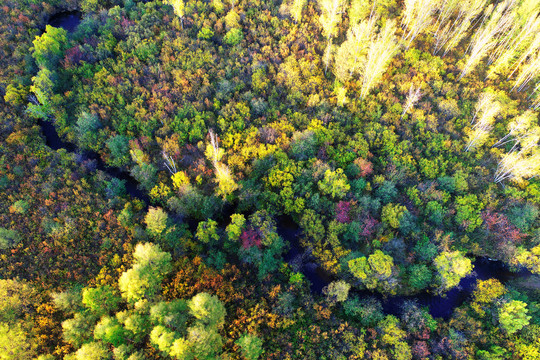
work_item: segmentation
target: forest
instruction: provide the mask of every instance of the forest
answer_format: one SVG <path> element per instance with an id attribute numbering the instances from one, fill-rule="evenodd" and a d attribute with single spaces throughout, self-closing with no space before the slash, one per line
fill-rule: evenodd
<path id="1" fill-rule="evenodd" d="M 3 0 L 0 8 L 0 360 L 281 360 L 540 359 L 540 0 Z"/>

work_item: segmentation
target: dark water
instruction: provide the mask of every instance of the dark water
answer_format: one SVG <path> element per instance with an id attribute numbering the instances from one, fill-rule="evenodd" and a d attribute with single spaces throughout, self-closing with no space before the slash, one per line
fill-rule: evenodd
<path id="1" fill-rule="evenodd" d="M 52 15 L 49 19 L 48 24 L 55 27 L 59 27 L 64 29 L 68 32 L 73 32 L 81 22 L 81 13 L 77 11 L 70 11 L 68 12 L 62 12 Z"/>
<path id="2" fill-rule="evenodd" d="M 394 296 L 384 297 L 380 294 L 367 291 L 352 291 L 362 297 L 374 297 L 381 301 L 384 311 L 388 314 L 401 315 L 403 302 L 414 300 L 421 306 L 427 306 L 432 316 L 448 319 L 455 308 L 459 306 L 471 295 L 477 280 L 484 280 L 492 278 L 505 282 L 515 278 L 527 276 L 531 274 L 524 270 L 517 273 L 513 272 L 503 263 L 499 261 L 493 261 L 482 257 L 475 260 L 473 274 L 461 280 L 460 285 L 441 296 L 426 292 L 413 296 Z M 290 246 L 284 258 L 290 265 L 294 271 L 303 273 L 310 284 L 311 293 L 321 294 L 324 287 L 332 281 L 332 277 L 319 267 L 312 256 L 310 249 L 305 249 L 299 244 L 300 228 L 288 217 L 279 217 L 277 229 L 279 234 Z M 62 149 L 79 154 L 86 161 L 95 161 L 95 168 L 104 172 L 111 176 L 124 180 L 127 192 L 131 196 L 149 204 L 149 199 L 145 192 L 141 191 L 136 180 L 127 172 L 117 168 L 107 166 L 103 160 L 95 152 L 80 152 L 74 144 L 61 140 L 52 122 L 40 120 L 39 123 L 46 138 L 46 144 L 54 150 Z M 64 12 L 52 16 L 49 21 L 50 25 L 63 28 L 70 32 L 74 31 L 80 22 L 80 12 Z"/>
<path id="3" fill-rule="evenodd" d="M 137 181 L 127 172 L 115 167 L 110 167 L 99 157 L 97 153 L 89 151 L 81 151 L 72 143 L 62 140 L 59 136 L 53 124 L 48 121 L 40 120 L 39 122 L 46 139 L 46 144 L 54 150 L 63 149 L 67 150 L 69 152 L 77 153 L 83 161 L 91 161 L 95 164 L 95 169 L 102 171 L 111 176 L 124 181 L 125 188 L 127 193 L 134 198 L 140 199 L 147 204 L 149 204 L 149 198 L 144 191 L 139 189 Z"/>
<path id="4" fill-rule="evenodd" d="M 441 295 L 425 292 L 412 296 L 384 296 L 379 293 L 363 290 L 351 290 L 351 293 L 363 297 L 373 297 L 381 302 L 385 313 L 395 315 L 401 315 L 403 304 L 408 301 L 414 301 L 421 306 L 427 306 L 432 316 L 446 319 L 450 318 L 455 308 L 463 304 L 473 291 L 478 280 L 496 279 L 504 283 L 510 280 L 529 276 L 530 272 L 523 270 L 516 272 L 512 272 L 509 267 L 500 261 L 490 260 L 485 257 L 479 257 L 473 262 L 474 266 L 472 274 L 462 279 L 458 286 Z M 285 256 L 285 260 L 290 264 L 294 271 L 301 271 L 310 282 L 310 288 L 312 293 L 322 294 L 322 290 L 333 280 L 332 276 L 319 267 L 309 253 L 310 249 L 303 249 L 298 241 L 301 231 L 291 218 L 281 217 L 278 221 L 278 234 L 290 244 L 291 248 Z"/>

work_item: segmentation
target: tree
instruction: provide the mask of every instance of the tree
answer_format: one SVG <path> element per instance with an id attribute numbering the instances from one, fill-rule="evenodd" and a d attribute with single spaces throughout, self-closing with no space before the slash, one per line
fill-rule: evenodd
<path id="1" fill-rule="evenodd" d="M 502 283 L 495 279 L 489 279 L 484 281 L 480 280 L 477 281 L 477 285 L 475 290 L 473 293 L 473 301 L 470 306 L 477 312 L 482 315 L 486 314 L 483 307 L 492 303 L 496 299 L 500 297 L 506 293 L 506 289 Z"/>
<path id="2" fill-rule="evenodd" d="M 59 61 L 63 57 L 63 53 L 66 49 L 68 44 L 67 34 L 66 30 L 47 25 L 44 32 L 41 36 L 37 36 L 33 42 L 34 47 L 33 50 L 33 57 L 40 68 L 46 68 L 53 70 Z"/>
<path id="3" fill-rule="evenodd" d="M 30 87 L 30 91 L 34 94 L 29 97 L 30 103 L 28 104 L 27 113 L 31 116 L 35 118 L 47 119 L 52 112 L 52 101 L 54 94 L 54 86 L 55 74 L 46 68 L 42 68 L 38 72 L 36 76 L 32 78 L 32 84 Z"/>
<path id="4" fill-rule="evenodd" d="M 143 244 L 139 243 L 135 248 L 134 255 L 134 265 L 120 276 L 118 285 L 124 299 L 130 303 L 134 303 L 144 299 L 152 299 L 157 293 L 160 288 L 160 285 L 163 278 L 171 269 L 171 254 L 161 251 L 160 246 L 149 243 Z"/>
<path id="5" fill-rule="evenodd" d="M 388 20 L 378 34 L 376 38 L 371 41 L 362 70 L 362 84 L 360 92 L 360 98 L 367 96 L 371 89 L 379 82 L 386 70 L 391 59 L 397 54 L 398 46 L 395 35 L 396 28 L 394 20 Z"/>
<path id="6" fill-rule="evenodd" d="M 166 354 L 170 353 L 172 347 L 175 340 L 181 337 L 177 333 L 161 325 L 157 325 L 159 326 L 154 327 L 150 334 L 150 339 L 151 343 L 157 347 L 160 351 Z"/>
<path id="7" fill-rule="evenodd" d="M 111 354 L 107 348 L 102 343 L 96 342 L 89 343 L 83 344 L 75 354 L 75 360 L 106 360 L 111 359 Z"/>
<path id="8" fill-rule="evenodd" d="M 91 315 L 87 315 L 80 313 L 75 313 L 74 317 L 66 320 L 62 322 L 62 330 L 65 341 L 72 343 L 76 347 L 78 347 L 90 338 L 92 335 L 93 326 L 94 326 L 96 318 Z"/>
<path id="9" fill-rule="evenodd" d="M 218 185 L 217 193 L 224 199 L 234 192 L 238 187 L 238 185 L 235 181 L 227 165 L 221 162 L 220 161 L 224 154 L 223 150 L 219 148 L 219 144 L 217 136 L 211 129 L 209 132 L 210 142 L 207 146 L 205 154 L 207 158 L 211 161 L 214 167 L 216 178 Z"/>
<path id="10" fill-rule="evenodd" d="M 99 316 L 104 315 L 112 311 L 117 310 L 119 304 L 121 300 L 116 291 L 109 285 L 106 285 L 95 288 L 84 288 L 82 292 L 82 304 L 88 309 L 95 314 Z"/>
<path id="11" fill-rule="evenodd" d="M 442 253 L 434 259 L 434 265 L 438 273 L 441 286 L 441 290 L 445 291 L 453 287 L 458 285 L 461 279 L 471 273 L 473 268 L 471 260 L 462 255 L 458 250 L 451 252 L 446 251 Z"/>
<path id="12" fill-rule="evenodd" d="M 525 267 L 535 274 L 540 274 L 540 245 L 538 245 L 529 250 L 522 247 L 518 247 L 515 257 L 510 261 L 514 264 L 517 264 Z"/>
<path id="13" fill-rule="evenodd" d="M 307 2 L 307 0 L 293 0 L 290 9 L 290 13 L 296 23 L 300 22 L 302 18 L 302 13 L 305 6 Z"/>
<path id="14" fill-rule="evenodd" d="M 371 42 L 374 36 L 376 18 L 372 18 L 368 20 L 365 20 L 358 24 L 352 24 L 347 32 L 347 38 L 337 49 L 334 61 L 334 75 L 342 82 L 346 82 L 354 75 L 362 76 L 362 67 L 366 60 L 366 56 Z"/>
<path id="15" fill-rule="evenodd" d="M 467 31 L 478 16 L 484 10 L 487 0 L 474 0 L 470 1 L 446 1 L 442 3 L 441 14 L 438 18 L 437 29 L 435 33 L 435 41 L 434 54 L 436 54 L 444 48 L 443 56 L 456 47 L 467 34 Z"/>
<path id="16" fill-rule="evenodd" d="M 250 334 L 244 334 L 234 343 L 241 347 L 241 352 L 243 356 L 246 360 L 257 360 L 263 352 L 262 345 L 262 340 L 258 337 L 254 335 Z"/>
<path id="17" fill-rule="evenodd" d="M 460 196 L 456 198 L 456 215 L 455 219 L 457 224 L 464 227 L 467 232 L 471 232 L 481 225 L 483 221 L 481 217 L 481 211 L 485 205 L 479 201 L 477 196 L 473 194 L 469 194 L 465 196 Z"/>
<path id="18" fill-rule="evenodd" d="M 344 1 L 342 0 L 318 0 L 318 4 L 321 10 L 321 14 L 319 17 L 319 22 L 321 23 L 323 30 L 323 34 L 326 38 L 328 42 L 331 37 L 335 35 L 337 30 L 337 26 L 341 19 L 341 15 L 343 11 Z"/>
<path id="19" fill-rule="evenodd" d="M 181 299 L 176 299 L 169 302 L 160 302 L 153 305 L 150 309 L 150 319 L 153 323 L 162 325 L 176 330 L 177 331 L 184 332 L 188 318 L 188 301 Z"/>
<path id="20" fill-rule="evenodd" d="M 413 107 L 419 101 L 422 96 L 421 89 L 420 87 L 415 88 L 413 84 L 411 84 L 406 100 L 405 106 L 402 108 L 404 109 L 402 113 L 401 118 L 403 118 L 403 117 L 407 111 Z"/>
<path id="21" fill-rule="evenodd" d="M 10 279 L 0 279 L 0 322 L 9 323 L 13 323 L 16 319 L 21 317 L 24 314 L 30 312 L 33 301 L 36 294 L 33 288 L 24 282 Z"/>
<path id="22" fill-rule="evenodd" d="M 402 41 L 406 42 L 406 49 L 408 49 L 416 37 L 425 29 L 430 26 L 433 20 L 432 15 L 435 11 L 439 2 L 431 0 L 404 0 L 404 10 L 402 18 L 402 27 L 405 29 Z"/>
<path id="23" fill-rule="evenodd" d="M 122 135 L 117 135 L 110 138 L 106 143 L 106 144 L 110 151 L 110 156 L 108 162 L 112 165 L 117 167 L 127 165 L 129 162 L 129 143 L 128 138 Z"/>
<path id="24" fill-rule="evenodd" d="M 126 332 L 123 327 L 116 318 L 113 318 L 108 316 L 104 316 L 97 324 L 94 329 L 94 337 L 96 340 L 100 340 L 106 343 L 109 343 L 116 347 L 122 344 L 126 341 Z"/>
<path id="25" fill-rule="evenodd" d="M 353 259 L 348 262 L 348 266 L 351 273 L 357 278 L 369 289 L 373 289 L 380 287 L 384 289 L 391 290 L 396 285 L 392 280 L 392 269 L 394 265 L 392 257 L 383 253 L 381 250 L 374 250 L 376 251 L 367 258 L 363 257 Z"/>
<path id="26" fill-rule="evenodd" d="M 205 244 L 209 244 L 217 242 L 219 240 L 219 236 L 217 232 L 217 222 L 211 219 L 205 221 L 199 222 L 197 227 L 196 236 L 198 240 Z"/>
<path id="27" fill-rule="evenodd" d="M 156 236 L 161 235 L 167 226 L 168 214 L 161 208 L 149 207 L 148 212 L 145 217 L 145 222 L 147 226 L 147 230 L 151 235 Z"/>
<path id="28" fill-rule="evenodd" d="M 495 119 L 501 111 L 501 106 L 499 102 L 495 100 L 494 94 L 485 92 L 480 95 L 476 105 L 475 112 L 473 119 L 470 123 L 475 125 L 467 133 L 467 145 L 465 150 L 468 151 L 475 147 L 481 146 L 487 139 L 490 130 L 492 129 Z"/>
<path id="29" fill-rule="evenodd" d="M 216 359 L 218 354 L 222 347 L 223 341 L 216 328 L 203 326 L 198 324 L 188 329 L 188 341 L 194 354 L 195 358 L 209 360 Z"/>
<path id="30" fill-rule="evenodd" d="M 9 325 L 6 323 L 0 322 L 0 360 L 24 360 L 33 359 L 36 355 L 36 344 L 28 336 L 24 329 L 18 324 Z"/>
<path id="31" fill-rule="evenodd" d="M 520 330 L 524 327 L 528 325 L 531 318 L 528 314 L 527 304 L 521 301 L 517 300 L 512 300 L 505 303 L 500 307 L 498 312 L 499 318 L 499 323 L 501 328 L 508 334 L 512 334 Z"/>
<path id="32" fill-rule="evenodd" d="M 15 246 L 21 241 L 21 237 L 17 231 L 0 227 L 0 250 L 6 250 Z"/>
<path id="33" fill-rule="evenodd" d="M 231 221 L 229 225 L 227 225 L 226 229 L 227 237 L 230 242 L 236 242 L 239 240 L 245 225 L 246 221 L 245 216 L 241 214 L 232 214 L 231 217 Z"/>
<path id="34" fill-rule="evenodd" d="M 318 186 L 320 191 L 325 195 L 329 195 L 333 198 L 343 198 L 350 189 L 350 186 L 347 180 L 347 178 L 342 169 L 339 168 L 334 171 L 328 170 L 327 169 L 322 180 L 318 182 Z"/>
<path id="35" fill-rule="evenodd" d="M 77 138 L 79 143 L 83 147 L 93 148 L 91 146 L 96 144 L 96 133 L 102 126 L 97 115 L 93 113 L 82 112 L 79 116 L 77 120 L 75 129 L 78 136 Z"/>
<path id="36" fill-rule="evenodd" d="M 166 3 L 170 4 L 173 8 L 175 13 L 180 19 L 182 27 L 183 29 L 183 19 L 185 15 L 185 4 L 183 0 L 166 0 Z"/>
<path id="37" fill-rule="evenodd" d="M 192 315 L 204 324 L 208 326 L 221 328 L 223 326 L 226 313 L 223 303 L 215 296 L 204 292 L 196 295 L 188 302 L 188 306 Z"/>
<path id="38" fill-rule="evenodd" d="M 505 3 L 499 3 L 492 12 L 493 7 L 489 5 L 485 12 L 485 17 L 489 19 L 476 31 L 469 47 L 469 56 L 466 61 L 459 78 L 460 79 L 469 74 L 486 55 L 496 46 L 501 34 L 503 34 L 510 29 L 513 24 L 513 15 L 511 11 L 512 6 L 509 6 Z M 489 13 L 492 11 L 491 16 Z"/>
<path id="39" fill-rule="evenodd" d="M 327 298 L 331 303 L 338 302 L 342 302 L 347 300 L 348 295 L 351 285 L 344 281 L 333 281 L 326 287 L 323 290 Z"/>
<path id="40" fill-rule="evenodd" d="M 432 273 L 430 269 L 426 265 L 422 264 L 415 264 L 410 267 L 409 272 L 409 283 L 412 288 L 416 290 L 422 290 L 426 288 L 431 284 L 432 280 Z"/>
<path id="41" fill-rule="evenodd" d="M 408 210 L 403 205 L 389 203 L 383 207 L 381 217 L 383 222 L 392 228 L 396 229 L 400 227 L 400 222 L 403 217 Z"/>

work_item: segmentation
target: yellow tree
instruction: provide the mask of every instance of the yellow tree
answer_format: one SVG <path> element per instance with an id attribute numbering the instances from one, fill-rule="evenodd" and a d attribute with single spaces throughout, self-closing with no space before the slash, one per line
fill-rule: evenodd
<path id="1" fill-rule="evenodd" d="M 318 0 L 318 4 L 321 10 L 321 14 L 319 18 L 319 22 L 321 23 L 323 30 L 323 34 L 328 41 L 335 35 L 337 30 L 337 26 L 341 19 L 341 15 L 345 4 L 344 0 Z"/>
<path id="2" fill-rule="evenodd" d="M 293 0 L 293 1 L 290 8 L 290 13 L 296 23 L 300 22 L 302 18 L 302 13 L 305 6 L 307 2 L 307 0 Z"/>
<path id="3" fill-rule="evenodd" d="M 185 4 L 183 0 L 166 0 L 166 3 L 170 4 L 173 8 L 175 13 L 179 18 L 181 22 L 182 27 L 183 29 L 183 19 L 185 15 Z"/>

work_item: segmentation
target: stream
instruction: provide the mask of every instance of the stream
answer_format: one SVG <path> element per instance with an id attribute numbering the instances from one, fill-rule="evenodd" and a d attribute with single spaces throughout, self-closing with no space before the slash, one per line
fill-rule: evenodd
<path id="1" fill-rule="evenodd" d="M 381 301 L 385 313 L 395 315 L 401 314 L 402 304 L 407 301 L 415 301 L 422 306 L 428 306 L 431 316 L 447 319 L 452 315 L 454 309 L 459 306 L 471 295 L 477 280 L 485 280 L 493 277 L 504 283 L 517 278 L 529 276 L 530 272 L 523 270 L 519 272 L 511 272 L 508 266 L 501 262 L 482 257 L 474 260 L 474 273 L 463 279 L 459 285 L 441 296 L 425 292 L 412 296 L 384 296 L 378 293 L 363 290 L 355 290 L 350 292 L 363 297 L 374 297 Z M 278 217 L 277 222 L 277 232 L 290 246 L 288 251 L 284 256 L 285 261 L 289 263 L 294 271 L 300 271 L 309 282 L 311 292 L 315 294 L 321 294 L 324 287 L 328 285 L 334 279 L 320 267 L 316 263 L 309 250 L 302 248 L 299 241 L 301 230 L 289 217 Z M 137 181 L 127 172 L 118 168 L 108 166 L 96 152 L 80 151 L 75 144 L 62 140 L 51 121 L 40 120 L 38 123 L 43 131 L 47 145 L 54 150 L 64 149 L 69 152 L 76 153 L 85 161 L 92 161 L 95 165 L 95 169 L 102 171 L 111 176 L 124 181 L 126 191 L 131 197 L 139 199 L 148 206 L 149 198 L 147 194 L 139 189 Z M 63 12 L 50 16 L 49 25 L 63 28 L 70 32 L 74 31 L 81 20 L 79 12 Z"/>

